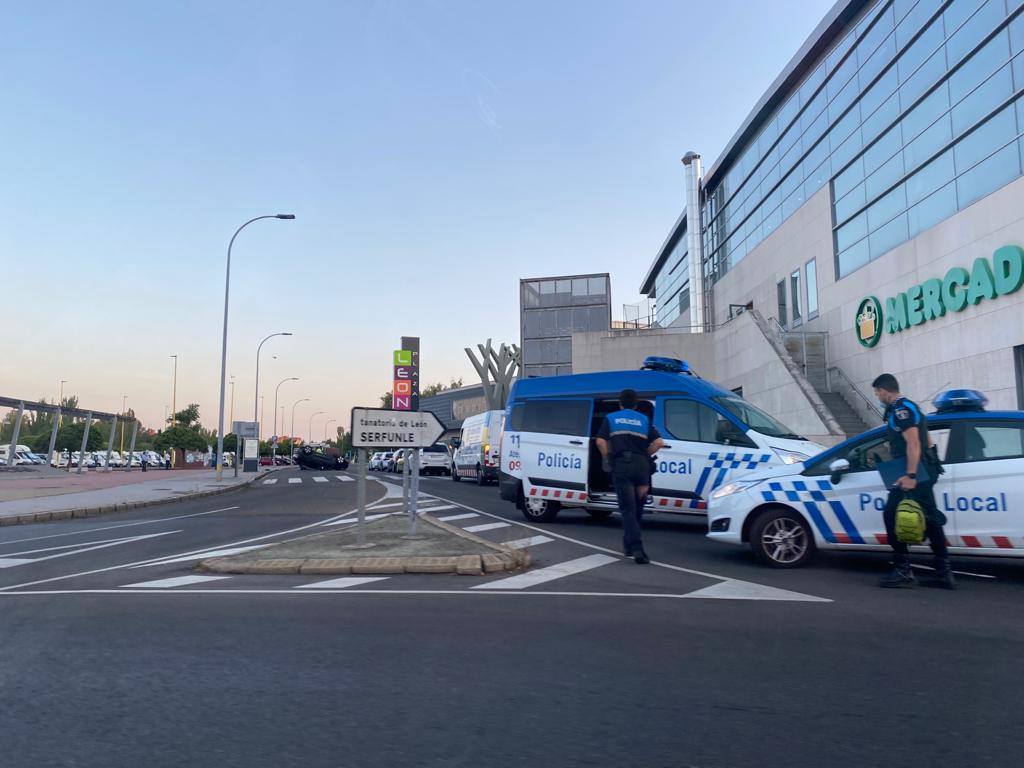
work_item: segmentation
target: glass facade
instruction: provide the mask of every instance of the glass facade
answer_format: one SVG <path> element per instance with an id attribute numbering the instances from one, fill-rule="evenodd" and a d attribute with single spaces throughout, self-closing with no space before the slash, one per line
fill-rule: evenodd
<path id="1" fill-rule="evenodd" d="M 572 332 L 607 331 L 611 323 L 610 285 L 608 274 L 524 280 L 520 281 L 521 319 L 521 345 L 524 377 L 572 374 Z"/>
<path id="2" fill-rule="evenodd" d="M 821 187 L 831 185 L 837 279 L 847 274 L 1021 175 L 1024 126 L 1024 18 L 1020 14 L 1024 0 L 879 0 L 860 14 L 769 118 L 722 177 L 706 189 L 702 215 L 705 276 L 712 282 L 738 263 Z"/>
<path id="3" fill-rule="evenodd" d="M 655 321 L 656 325 L 664 327 L 670 325 L 675 319 L 689 310 L 689 272 L 688 241 L 685 225 L 682 229 L 677 240 L 654 281 L 656 302 Z"/>

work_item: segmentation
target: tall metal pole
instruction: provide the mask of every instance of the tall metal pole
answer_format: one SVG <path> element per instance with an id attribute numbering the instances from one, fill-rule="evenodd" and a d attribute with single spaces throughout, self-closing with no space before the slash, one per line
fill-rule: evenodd
<path id="1" fill-rule="evenodd" d="M 273 436 L 278 436 L 277 416 L 278 408 L 278 395 L 280 386 L 287 381 L 299 380 L 298 377 L 289 377 L 281 381 L 275 389 L 274 406 L 274 419 Z M 281 406 L 282 411 L 281 420 L 281 429 L 284 430 L 284 419 L 283 406 Z M 272 446 L 272 461 L 276 454 L 276 444 Z"/>
<path id="2" fill-rule="evenodd" d="M 24 412 L 24 402 L 20 402 L 13 427 L 12 438 L 9 446 L 8 463 L 8 467 L 14 467 L 17 462 L 17 444 Z"/>
<path id="3" fill-rule="evenodd" d="M 295 410 L 298 404 L 304 402 L 309 401 L 309 398 L 304 398 L 293 404 L 291 423 L 291 436 L 293 444 L 293 451 L 294 449 L 294 440 L 295 434 L 294 430 L 295 426 Z"/>
<path id="4" fill-rule="evenodd" d="M 119 451 L 122 455 L 122 459 L 123 461 L 124 445 L 124 418 L 126 411 L 126 403 L 127 395 L 123 395 L 123 399 L 121 415 L 122 417 L 121 423 L 121 427 L 120 444 Z"/>
<path id="5" fill-rule="evenodd" d="M 233 429 L 234 420 L 233 419 L 233 411 L 234 395 L 235 385 L 234 376 L 232 375 L 229 382 L 231 388 L 230 409 L 229 418 L 229 422 L 232 426 L 230 427 Z"/>
<path id="6" fill-rule="evenodd" d="M 61 416 L 60 410 L 63 406 L 63 393 L 64 385 L 67 380 L 60 380 L 60 390 L 59 397 L 57 405 L 59 406 L 57 414 L 57 426 L 59 430 Z"/>
<path id="7" fill-rule="evenodd" d="M 256 367 L 255 386 L 256 400 L 254 403 L 254 421 L 257 421 L 258 405 L 258 401 L 261 397 L 259 394 L 259 380 L 260 354 L 262 347 L 268 340 L 276 336 L 292 336 L 291 332 L 277 332 L 267 336 L 262 340 L 258 346 L 256 360 Z"/>
<path id="8" fill-rule="evenodd" d="M 53 425 L 47 454 L 46 464 L 49 465 L 52 461 L 59 425 L 61 414 L 61 410 L 59 406 L 54 415 Z"/>
<path id="9" fill-rule="evenodd" d="M 133 426 L 130 442 L 130 445 L 127 464 L 127 470 L 131 472 L 131 462 L 135 452 L 135 448 L 138 429 L 139 424 L 138 419 L 134 419 Z"/>
<path id="10" fill-rule="evenodd" d="M 81 474 L 82 472 L 85 459 L 85 455 L 92 418 L 92 412 L 89 411 L 86 417 L 77 469 L 77 474 Z M 69 469 L 70 467 L 70 452 L 69 454 Z"/>
<path id="11" fill-rule="evenodd" d="M 225 391 L 226 387 L 226 367 L 227 337 L 229 310 L 229 299 L 231 252 L 233 244 L 238 235 L 245 227 L 254 222 L 263 219 L 274 218 L 290 220 L 296 217 L 292 214 L 278 214 L 254 217 L 240 226 L 235 232 L 229 242 L 226 264 L 225 293 L 223 320 L 221 365 L 217 443 L 217 454 L 216 477 L 217 482 L 222 481 L 223 469 L 222 457 L 223 451 Z"/>
<path id="12" fill-rule="evenodd" d="M 327 442 L 328 428 L 332 423 L 337 423 L 337 419 L 329 419 L 325 424 L 324 438 L 324 442 Z"/>
<path id="13" fill-rule="evenodd" d="M 264 420 L 265 412 L 265 396 L 261 395 L 259 397 L 259 417 L 258 421 L 260 433 L 262 436 L 262 421 Z"/>
<path id="14" fill-rule="evenodd" d="M 318 415 L 322 415 L 325 411 L 314 412 L 310 417 L 309 422 L 308 440 L 311 442 L 313 441 L 313 419 Z"/>
<path id="15" fill-rule="evenodd" d="M 172 427 L 176 426 L 176 383 L 177 369 L 178 355 L 176 354 L 171 356 L 174 360 L 174 366 L 172 390 L 171 421 Z"/>

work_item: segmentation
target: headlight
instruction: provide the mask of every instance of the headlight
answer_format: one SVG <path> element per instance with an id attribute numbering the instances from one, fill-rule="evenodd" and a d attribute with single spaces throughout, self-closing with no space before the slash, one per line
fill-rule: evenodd
<path id="1" fill-rule="evenodd" d="M 726 484 L 715 490 L 711 495 L 711 499 L 721 499 L 747 489 L 756 485 L 762 481 L 758 480 L 738 480 Z"/>
<path id="2" fill-rule="evenodd" d="M 809 455 L 796 451 L 774 448 L 774 452 L 784 464 L 790 465 L 802 462 L 809 458 Z"/>

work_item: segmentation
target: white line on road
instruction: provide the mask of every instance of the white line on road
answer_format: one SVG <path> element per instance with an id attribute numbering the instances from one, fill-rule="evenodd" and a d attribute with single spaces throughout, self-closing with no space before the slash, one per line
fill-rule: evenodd
<path id="1" fill-rule="evenodd" d="M 515 540 L 503 543 L 503 545 L 512 549 L 521 549 L 553 541 L 555 539 L 541 535 Z"/>
<path id="2" fill-rule="evenodd" d="M 138 588 L 147 589 L 167 589 L 182 586 L 230 578 L 229 576 L 210 576 L 190 575 L 124 585 L 120 588 L 125 589 Z"/>
<path id="3" fill-rule="evenodd" d="M 440 521 L 446 522 L 472 518 L 480 516 L 476 513 L 472 512 L 468 513 L 456 514 L 440 517 L 437 519 Z"/>
<path id="4" fill-rule="evenodd" d="M 314 476 L 313 479 L 315 483 L 325 483 L 329 482 L 328 478 L 324 476 Z"/>
<path id="5" fill-rule="evenodd" d="M 170 564 L 230 555 L 238 554 L 260 548 L 261 544 L 252 546 L 238 547 L 206 551 L 178 557 L 174 557 L 167 559 L 163 559 L 153 562 L 149 562 L 139 565 L 129 566 L 132 568 L 138 568 Z"/>
<path id="6" fill-rule="evenodd" d="M 9 553 L 5 553 L 5 557 L 11 556 L 11 557 L 23 555 L 27 555 L 64 549 L 68 549 L 78 547 L 85 545 L 95 545 L 132 540 L 136 537 L 122 537 L 113 539 L 92 541 L 88 542 L 79 542 L 71 544 L 54 546 L 37 549 Z"/>
<path id="7" fill-rule="evenodd" d="M 447 505 L 433 506 L 423 506 L 422 504 L 418 506 L 421 511 L 433 513 L 433 512 L 440 511 L 457 508 L 457 506 L 451 504 Z"/>
<path id="8" fill-rule="evenodd" d="M 466 527 L 463 530 L 474 533 L 503 528 L 512 526 L 510 523 L 497 523 L 489 523 Z"/>
<path id="9" fill-rule="evenodd" d="M 355 480 L 351 477 L 346 475 L 338 475 L 334 477 L 343 482 L 352 482 Z"/>
<path id="10" fill-rule="evenodd" d="M 953 573 L 957 575 L 989 579 L 997 579 L 998 577 L 994 575 L 983 574 L 954 570 Z M 921 564 L 911 564 L 911 568 L 916 568 L 924 570 L 935 571 L 934 567 L 928 566 Z"/>
<path id="11" fill-rule="evenodd" d="M 8 558 L 0 558 L 0 569 L 14 567 L 32 562 L 34 561 L 30 559 Z"/>
<path id="12" fill-rule="evenodd" d="M 367 507 L 367 509 L 375 510 L 389 508 L 400 507 L 404 505 L 400 502 L 395 503 L 381 504 L 375 504 Z"/>
<path id="13" fill-rule="evenodd" d="M 358 522 L 358 517 L 348 517 L 350 518 L 323 523 L 324 527 L 338 525 L 348 523 Z M 383 513 L 365 516 L 364 520 L 367 522 L 379 519 L 401 513 L 389 512 L 387 513 Z"/>
<path id="14" fill-rule="evenodd" d="M 388 579 L 388 577 L 343 577 L 297 586 L 293 589 L 343 589 Z"/>
<path id="15" fill-rule="evenodd" d="M 275 478 L 271 478 L 263 481 L 262 485 L 272 485 L 277 483 L 279 479 Z"/>
<path id="16" fill-rule="evenodd" d="M 0 546 L 29 541 L 33 541 L 67 536 L 88 534 L 101 531 L 157 523 L 206 515 L 238 509 L 238 505 L 230 507 L 203 512 L 154 519 L 100 527 L 96 528 L 88 528 L 77 531 L 0 542 Z"/>
<path id="17" fill-rule="evenodd" d="M 302 479 L 300 478 L 289 478 L 288 480 L 288 484 L 300 484 L 302 483 Z"/>
<path id="18" fill-rule="evenodd" d="M 491 582 L 474 586 L 470 589 L 523 589 L 590 570 L 618 561 L 620 559 L 601 554 L 593 554 L 576 559 Z"/>
<path id="19" fill-rule="evenodd" d="M 96 544 L 65 552 L 61 552 L 43 557 L 21 560 L 13 559 L 2 561 L 7 564 L 1 566 L 6 568 L 49 560 L 73 555 L 110 547 L 181 532 L 181 530 L 164 532 L 114 540 L 100 544 Z"/>

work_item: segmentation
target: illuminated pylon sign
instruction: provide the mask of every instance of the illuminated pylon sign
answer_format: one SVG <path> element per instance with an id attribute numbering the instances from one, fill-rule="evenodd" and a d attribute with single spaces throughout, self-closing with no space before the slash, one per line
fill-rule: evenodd
<path id="1" fill-rule="evenodd" d="M 395 350 L 393 354 L 394 369 L 392 406 L 394 410 L 412 410 L 412 397 L 414 389 L 414 382 L 417 374 L 413 361 L 413 353 L 409 350 Z"/>

